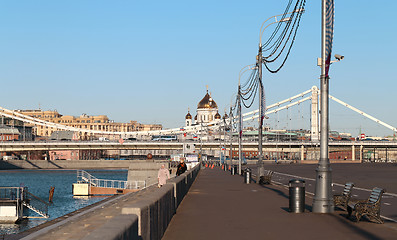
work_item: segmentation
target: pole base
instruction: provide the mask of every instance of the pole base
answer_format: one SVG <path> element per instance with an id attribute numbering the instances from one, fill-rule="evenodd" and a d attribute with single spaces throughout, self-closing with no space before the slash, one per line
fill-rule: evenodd
<path id="1" fill-rule="evenodd" d="M 317 199 L 319 200 L 313 199 L 313 203 L 312 210 L 313 213 L 333 213 L 334 211 L 334 203 L 332 199 L 331 201 L 328 199 Z"/>
<path id="2" fill-rule="evenodd" d="M 332 191 L 332 172 L 329 163 L 324 164 L 320 164 L 316 170 L 317 174 L 316 178 L 315 195 L 313 201 L 312 212 L 317 213 L 330 213 L 334 212 L 334 205 Z"/>

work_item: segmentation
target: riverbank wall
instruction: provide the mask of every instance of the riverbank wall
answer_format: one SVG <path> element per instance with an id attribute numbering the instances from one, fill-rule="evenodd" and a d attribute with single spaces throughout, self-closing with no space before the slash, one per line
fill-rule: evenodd
<path id="1" fill-rule="evenodd" d="M 199 173 L 201 165 L 197 166 L 177 177 L 169 179 L 166 184 L 159 188 L 154 185 L 135 193 L 126 194 L 104 204 L 85 211 L 61 221 L 55 221 L 43 228 L 38 228 L 35 232 L 33 229 L 28 233 L 21 233 L 19 236 L 26 240 L 31 239 L 65 239 L 65 235 L 69 239 L 76 239 L 93 240 L 99 239 L 104 240 L 127 239 L 161 239 L 178 207 L 192 185 Z"/>
<path id="2" fill-rule="evenodd" d="M 19 169 L 129 169 L 131 163 L 144 163 L 146 162 L 151 163 L 155 162 L 157 163 L 166 162 L 166 160 L 106 160 L 100 159 L 102 160 L 0 160 L 0 170 Z M 277 162 L 273 160 L 264 160 L 263 162 L 267 164 L 290 164 L 294 163 L 307 164 L 314 164 L 318 163 L 318 159 L 317 161 L 304 160 L 305 161 L 295 160 L 278 160 Z M 331 163 L 362 163 L 358 160 L 354 161 L 348 160 L 331 160 Z M 247 160 L 247 164 L 256 164 L 258 160 Z M 238 164 L 238 160 L 233 160 L 233 164 Z M 230 164 L 230 161 L 226 159 L 226 163 Z"/>
<path id="3" fill-rule="evenodd" d="M 19 169 L 128 169 L 131 163 L 156 162 L 164 162 L 164 160 L 103 160 L 0 160 L 0 170 Z"/>

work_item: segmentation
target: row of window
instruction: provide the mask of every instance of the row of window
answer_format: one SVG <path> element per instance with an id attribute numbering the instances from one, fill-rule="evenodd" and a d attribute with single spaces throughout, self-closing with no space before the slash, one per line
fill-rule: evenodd
<path id="1" fill-rule="evenodd" d="M 70 120 L 58 120 L 58 123 L 75 123 L 73 122 L 80 123 L 91 123 L 91 122 L 91 120 L 80 120 L 82 121 L 78 120 L 74 121 Z M 103 121 L 99 120 L 95 120 L 93 121 L 92 122 L 93 123 L 105 123 L 110 122 L 105 120 Z"/>
<path id="2" fill-rule="evenodd" d="M 0 136 L 0 140 L 3 141 L 13 140 L 14 138 L 11 136 L 5 135 L 7 136 L 1 135 Z"/>

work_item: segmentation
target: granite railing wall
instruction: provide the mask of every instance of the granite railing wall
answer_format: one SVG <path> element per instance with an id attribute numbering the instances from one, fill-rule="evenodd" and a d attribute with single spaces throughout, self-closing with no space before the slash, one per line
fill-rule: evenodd
<path id="1" fill-rule="evenodd" d="M 136 239 L 161 239 L 178 207 L 196 178 L 200 169 L 200 165 L 197 166 L 181 175 L 170 180 L 160 188 L 156 189 L 152 188 L 140 195 L 138 199 L 132 203 L 123 207 L 121 211 L 121 215 L 114 217 L 101 227 L 93 231 L 82 239 L 88 240 L 101 239 L 101 240 Z"/>

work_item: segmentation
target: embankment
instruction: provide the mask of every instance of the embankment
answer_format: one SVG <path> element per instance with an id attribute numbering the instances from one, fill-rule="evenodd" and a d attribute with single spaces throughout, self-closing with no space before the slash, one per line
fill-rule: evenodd
<path id="1" fill-rule="evenodd" d="M 136 193 L 130 193 L 97 206 L 63 220 L 42 228 L 32 229 L 27 233 L 21 233 L 22 239 L 81 239 L 90 240 L 99 239 L 103 240 L 124 239 L 161 239 L 167 227 L 181 202 L 196 178 L 200 170 L 200 164 L 180 176 L 170 179 L 163 187 L 159 188 L 155 185 L 147 188 Z"/>
<path id="2" fill-rule="evenodd" d="M 17 169 L 128 169 L 131 163 L 136 162 L 148 161 L 153 162 L 153 160 L 50 160 L 9 160 L 5 161 L 0 159 L 0 170 Z"/>

